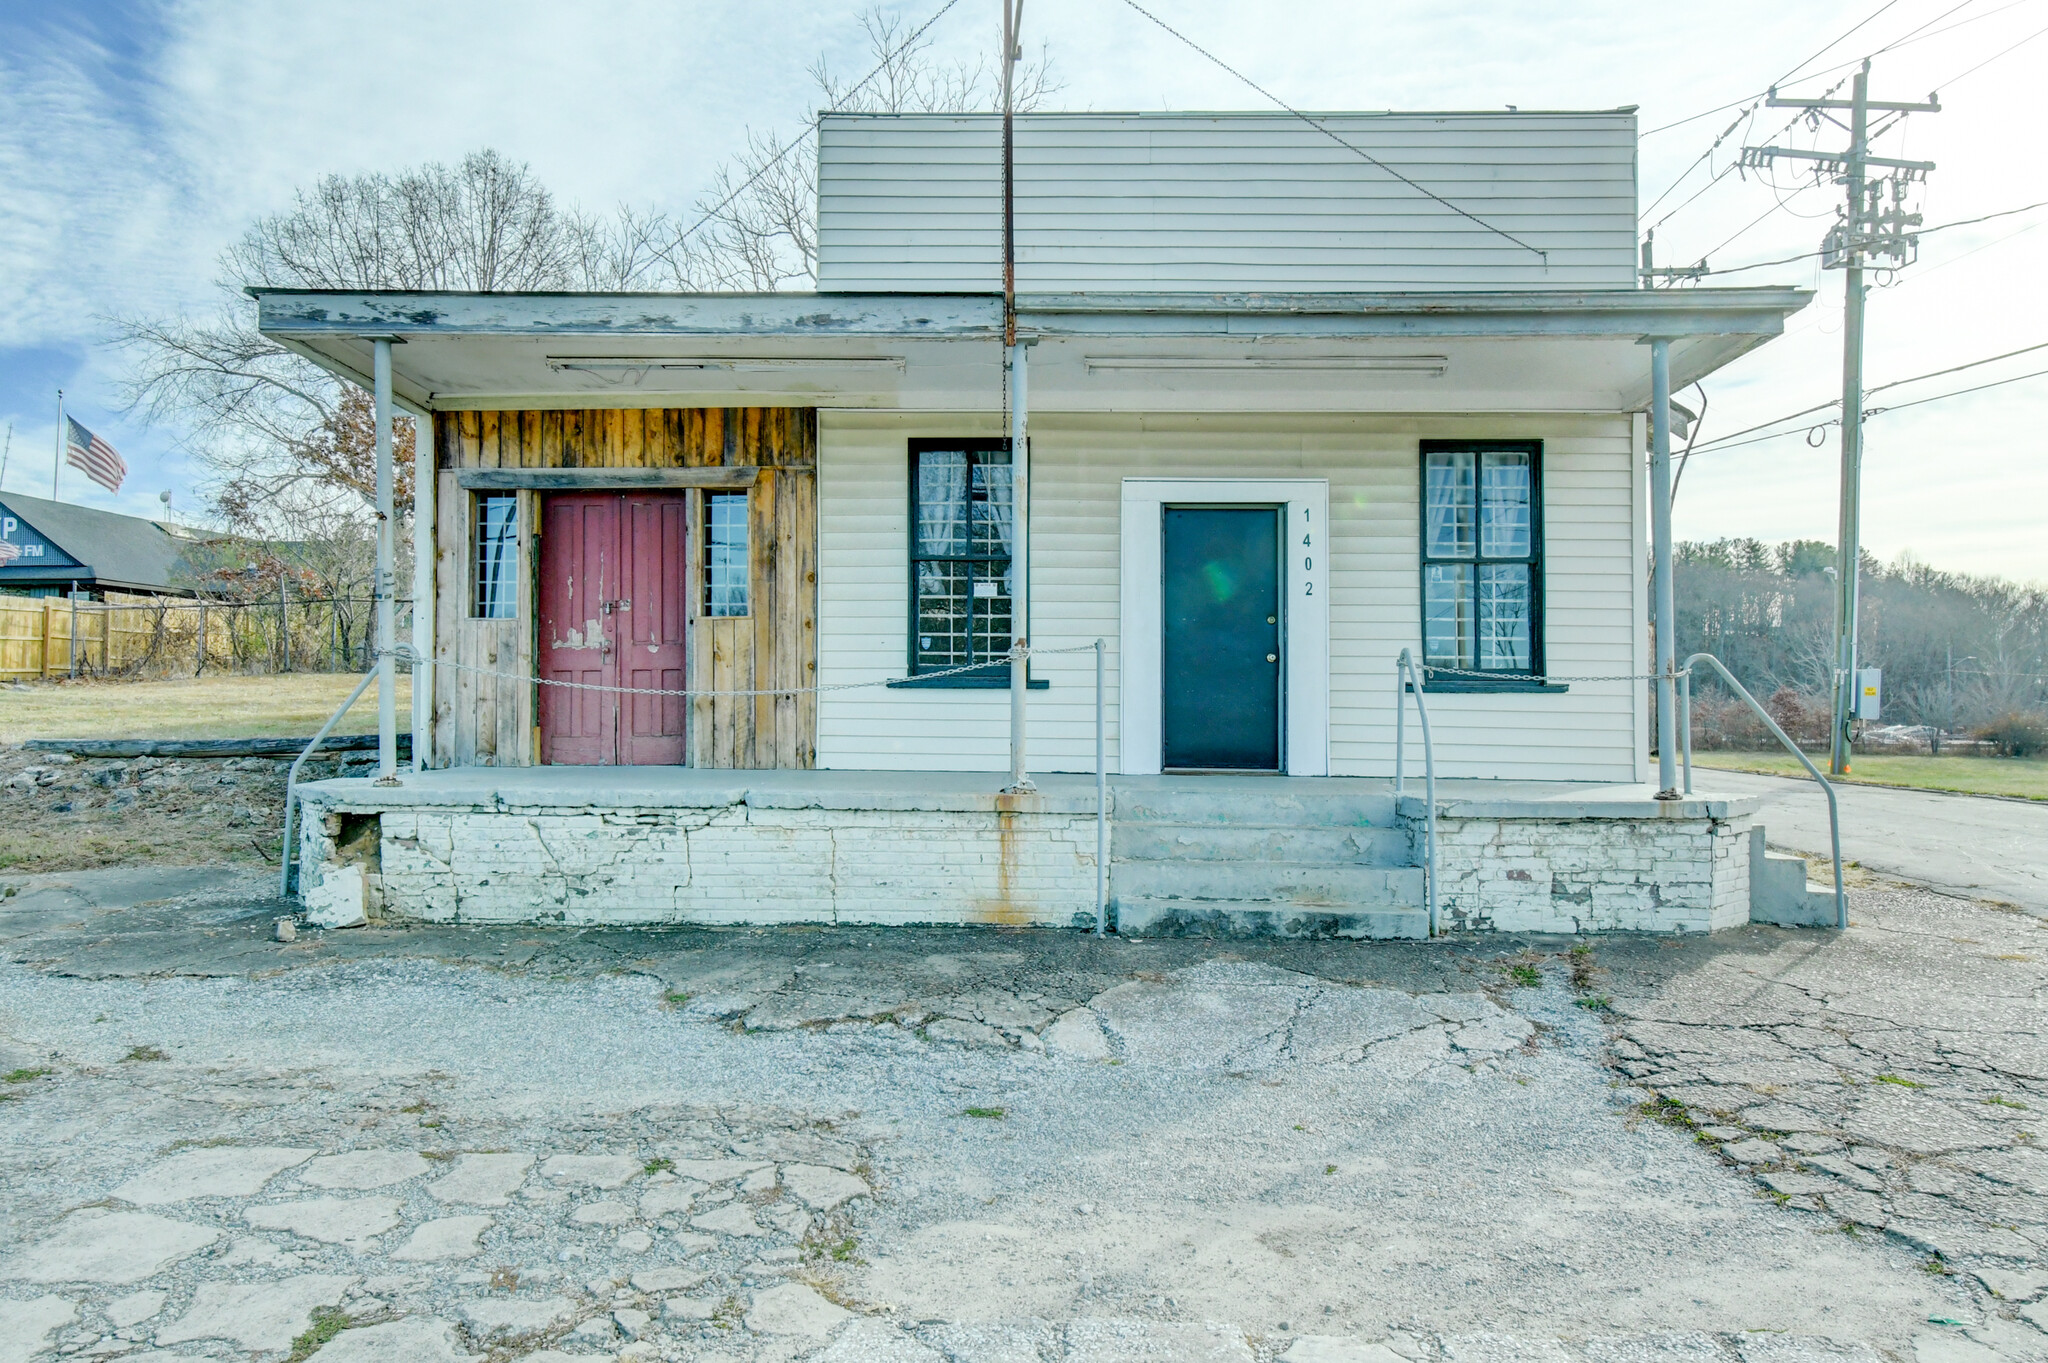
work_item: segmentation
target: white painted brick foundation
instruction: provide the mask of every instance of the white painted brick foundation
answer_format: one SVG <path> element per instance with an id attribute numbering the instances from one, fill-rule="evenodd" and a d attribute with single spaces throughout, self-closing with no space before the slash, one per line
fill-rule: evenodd
<path id="1" fill-rule="evenodd" d="M 936 773 L 704 772 L 678 768 L 475 768 L 408 775 L 395 789 L 356 778 L 305 786 L 300 887 L 310 911 L 358 877 L 368 914 L 440 922 L 519 922 L 568 925 L 797 924 L 1093 925 L 1096 893 L 1096 821 L 1092 778 L 1046 777 L 1037 795 L 999 796 L 987 776 Z M 1641 787 L 1469 783 L 1463 796 L 1438 799 L 1439 923 L 1442 930 L 1711 932 L 1750 920 L 1749 837 L 1756 801 L 1699 796 L 1660 803 Z M 1426 802 L 1409 796 L 1396 801 L 1397 815 L 1419 834 Z"/>
<path id="2" fill-rule="evenodd" d="M 981 924 L 1066 926 L 1094 922 L 1096 829 L 1092 801 L 1035 797 L 1007 800 L 984 794 L 882 795 L 862 801 L 792 798 L 785 792 L 725 788 L 668 793 L 666 805 L 651 807 L 629 792 L 602 803 L 563 805 L 554 791 L 527 805 L 502 787 L 481 798 L 397 801 L 363 782 L 335 782 L 308 789 L 301 889 L 315 890 L 334 863 L 343 812 L 378 814 L 377 863 L 371 870 L 373 912 L 433 922 L 527 922 L 572 925 L 752 924 Z"/>
<path id="3" fill-rule="evenodd" d="M 1446 929 L 1575 933 L 1616 930 L 1706 932 L 1739 925 L 1749 920 L 1748 815 L 1728 817 L 1438 817 L 1439 921 Z"/>

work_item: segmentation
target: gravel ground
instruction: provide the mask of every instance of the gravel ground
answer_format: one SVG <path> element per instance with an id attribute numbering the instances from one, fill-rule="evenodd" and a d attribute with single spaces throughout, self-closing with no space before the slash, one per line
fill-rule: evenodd
<path id="1" fill-rule="evenodd" d="M 163 864 L 175 866 L 276 863 L 288 761 L 275 759 L 84 759 L 0 746 L 0 796 L 8 815 L 0 827 L 0 871 L 23 872 Z M 304 779 L 371 772 L 375 762 L 359 758 L 306 764 Z"/>
<path id="2" fill-rule="evenodd" d="M 1257 1360 L 1959 1360 L 2048 1357 L 2037 1116 L 2045 1102 L 2038 922 L 1917 891 L 1864 891 L 1846 936 L 1755 928 L 1708 938 L 1468 938 L 1429 943 L 1128 943 L 1046 931 L 592 931 L 379 928 L 268 941 L 275 904 L 250 872 L 134 868 L 6 881 L 0 902 L 0 1358 L 406 1359 Z"/>

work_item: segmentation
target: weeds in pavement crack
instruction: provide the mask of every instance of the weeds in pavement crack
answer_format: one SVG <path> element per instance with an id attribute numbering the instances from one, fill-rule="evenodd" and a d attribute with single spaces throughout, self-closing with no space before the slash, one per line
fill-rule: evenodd
<path id="1" fill-rule="evenodd" d="M 286 1363 L 302 1363 L 352 1324 L 350 1317 L 338 1308 L 321 1306 L 312 1309 L 309 1328 L 294 1339 Z"/>

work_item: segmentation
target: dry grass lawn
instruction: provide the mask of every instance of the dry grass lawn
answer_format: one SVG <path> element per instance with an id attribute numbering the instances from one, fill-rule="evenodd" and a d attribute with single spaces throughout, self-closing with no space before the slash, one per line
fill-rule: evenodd
<path id="1" fill-rule="evenodd" d="M 212 738 L 312 736 L 360 679 L 360 674 L 292 674 L 275 676 L 226 675 L 166 681 L 57 681 L 0 687 L 0 743 L 12 744 L 33 738 Z M 371 686 L 337 727 L 337 733 L 367 733 L 375 730 L 375 686 Z M 397 678 L 401 730 L 410 729 L 410 677 Z"/>
<path id="2" fill-rule="evenodd" d="M 1852 761 L 1852 775 L 1843 779 L 1851 783 L 2048 800 L 2048 760 L 2036 758 L 2005 758 L 1966 756 L 1855 755 Z M 1805 775 L 1804 768 L 1787 752 L 1693 751 L 1695 766 L 1799 776 Z M 1816 764 L 1824 766 L 1824 759 L 1816 759 Z"/>

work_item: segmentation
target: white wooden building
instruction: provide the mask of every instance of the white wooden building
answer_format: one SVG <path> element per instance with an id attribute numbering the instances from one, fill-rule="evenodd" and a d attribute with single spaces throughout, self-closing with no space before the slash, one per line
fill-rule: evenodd
<path id="1" fill-rule="evenodd" d="M 1394 802 L 1397 656 L 1422 662 L 1435 768 L 1459 793 L 1435 811 L 1463 862 L 1438 867 L 1439 925 L 1713 927 L 1747 917 L 1749 816 L 1741 802 L 1651 798 L 1647 464 L 1654 356 L 1678 388 L 1770 339 L 1809 295 L 1783 288 L 1646 290 L 1636 286 L 1634 112 L 1026 115 L 1016 123 L 1016 353 L 1004 347 L 1000 122 L 991 116 L 827 116 L 820 127 L 816 294 L 505 295 L 260 291 L 263 331 L 366 386 L 386 356 L 390 406 L 432 422 L 418 483 L 435 495 L 417 575 L 416 773 L 308 788 L 307 876 L 402 913 L 595 921 L 1073 921 L 1094 915 L 1093 792 L 1097 722 L 1093 640 L 1105 640 L 1107 767 L 1114 781 L 1113 911 L 1127 930 L 1413 931 L 1425 891 L 1413 809 Z M 1029 607 L 1026 753 L 1041 793 L 1000 795 L 1013 758 L 1012 592 L 1021 570 Z M 796 863 L 823 847 L 870 869 L 809 887 Z M 1472 832 L 1491 821 L 1526 825 L 1511 866 Z M 375 818 L 377 861 L 355 877 L 335 858 Z M 586 858 L 565 871 L 556 816 Z M 713 838 L 736 879 L 705 878 Z M 591 764 L 638 768 L 592 784 Z"/>

